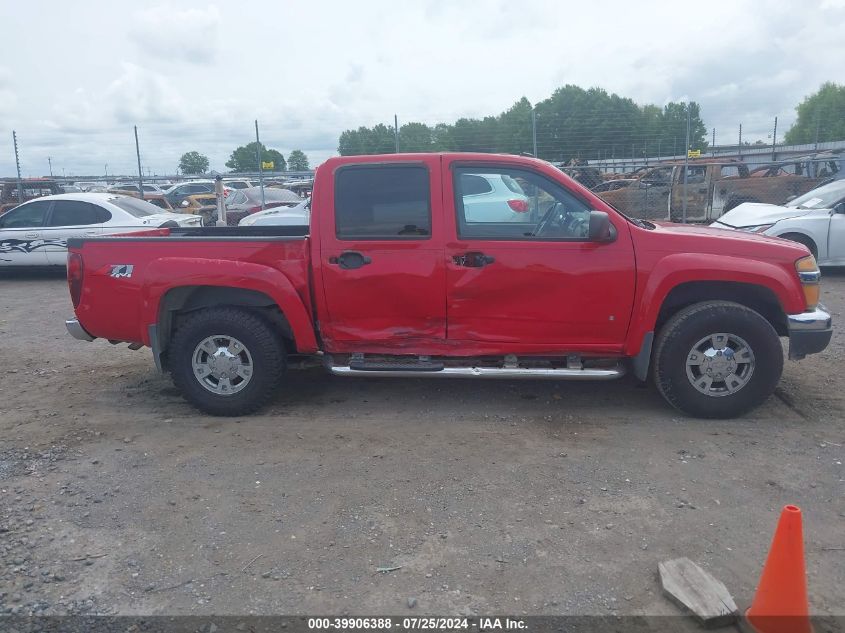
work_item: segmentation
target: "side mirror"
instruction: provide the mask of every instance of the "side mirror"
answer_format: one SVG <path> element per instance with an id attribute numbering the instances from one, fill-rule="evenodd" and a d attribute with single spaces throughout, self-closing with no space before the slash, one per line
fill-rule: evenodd
<path id="1" fill-rule="evenodd" d="M 841 214 L 845 214 L 845 201 L 842 201 L 833 207 L 834 213 Z"/>
<path id="2" fill-rule="evenodd" d="M 186 208 L 190 206 L 190 202 L 186 199 L 187 200 L 183 200 L 180 205 L 181 207 Z"/>
<path id="3" fill-rule="evenodd" d="M 588 237 L 590 241 L 603 242 L 611 240 L 611 224 L 607 212 L 592 210 L 594 211 L 590 211 L 589 222 Z"/>

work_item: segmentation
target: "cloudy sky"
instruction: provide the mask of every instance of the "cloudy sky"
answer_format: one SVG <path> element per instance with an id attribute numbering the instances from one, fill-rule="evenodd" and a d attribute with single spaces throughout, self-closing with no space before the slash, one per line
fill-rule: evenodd
<path id="1" fill-rule="evenodd" d="M 0 176 L 15 174 L 11 130 L 18 132 L 23 175 L 46 175 L 50 156 L 55 174 L 98 174 L 135 172 L 133 125 L 139 126 L 143 165 L 154 173 L 172 173 L 183 151 L 197 150 L 210 156 L 211 166 L 221 171 L 232 149 L 253 139 L 253 120 L 258 118 L 264 143 L 285 153 L 300 147 L 317 164 L 335 152 L 339 133 L 346 128 L 400 120 L 432 123 L 501 112 L 524 94 L 532 103 L 544 99 L 560 85 L 599 86 L 641 102 L 659 104 L 689 98 L 700 102 L 706 126 L 717 128 L 717 142 L 735 141 L 738 123 L 743 123 L 744 139 L 768 138 L 774 116 L 779 116 L 779 137 L 794 119 L 794 106 L 826 80 L 845 82 L 845 0 L 698 3 L 645 1 L 570 3 L 557 0 L 452 0 L 380 1 L 170 2 L 3 0 L 0 4 L 0 132 Z"/>

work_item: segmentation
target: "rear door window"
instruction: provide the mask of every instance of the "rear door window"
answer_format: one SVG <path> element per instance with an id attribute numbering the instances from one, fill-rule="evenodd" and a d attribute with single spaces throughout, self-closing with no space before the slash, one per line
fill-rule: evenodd
<path id="1" fill-rule="evenodd" d="M 360 239 L 428 239 L 431 234 L 430 176 L 426 167 L 419 165 L 391 165 L 367 166 L 342 167 L 337 173 L 335 183 L 335 214 L 336 234 L 339 239 L 355 240 Z"/>
<path id="2" fill-rule="evenodd" d="M 0 216 L 0 228 L 8 229 L 15 228 L 39 228 L 43 226 L 46 215 L 52 203 L 48 201 L 36 201 L 11 210 Z"/>
<path id="3" fill-rule="evenodd" d="M 76 226 L 80 226 L 96 224 L 100 224 L 109 219 L 110 215 L 106 210 L 92 204 L 86 202 L 70 200 L 57 200 L 54 204 L 53 210 L 48 223 L 49 227 Z"/>

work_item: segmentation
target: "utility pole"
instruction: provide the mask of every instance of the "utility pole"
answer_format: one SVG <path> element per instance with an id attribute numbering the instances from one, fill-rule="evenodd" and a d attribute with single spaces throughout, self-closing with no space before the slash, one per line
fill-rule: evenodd
<path id="1" fill-rule="evenodd" d="M 16 131 L 13 130 L 12 134 L 13 136 L 13 141 L 17 173 L 17 181 L 18 197 L 17 201 L 20 205 L 23 201 L 23 191 L 21 175 L 20 171 L 20 167 L 18 147 L 16 135 Z"/>
<path id="2" fill-rule="evenodd" d="M 684 159 L 683 197 L 682 200 L 682 222 L 685 224 L 687 220 L 687 208 L 688 166 L 690 143 L 690 122 L 691 110 L 690 103 L 688 100 L 687 105 L 686 140 L 686 149 Z"/>
<path id="3" fill-rule="evenodd" d="M 716 128 L 714 127 L 712 131 L 711 153 L 711 156 L 715 156 L 715 146 Z"/>
<path id="4" fill-rule="evenodd" d="M 537 140 L 536 117 L 536 110 L 534 107 L 532 110 L 532 132 L 533 150 L 533 154 L 536 159 L 538 157 L 537 146 Z"/>
<path id="5" fill-rule="evenodd" d="M 819 140 L 820 120 L 819 110 L 817 106 L 816 113 L 816 118 L 815 141 L 814 148 L 817 152 L 818 148 Z"/>
<path id="6" fill-rule="evenodd" d="M 265 206 L 265 196 L 263 180 L 262 160 L 261 145 L 259 137 L 259 131 L 257 119 L 255 121 L 256 143 L 256 152 L 258 160 L 259 178 L 259 183 L 261 194 L 261 209 L 264 210 Z"/>
<path id="7" fill-rule="evenodd" d="M 138 169 L 138 176 L 139 194 L 141 199 L 144 200 L 143 179 L 143 175 L 141 167 L 139 144 L 138 137 L 137 126 L 134 126 L 134 130 L 136 149 L 136 154 Z"/>
<path id="8" fill-rule="evenodd" d="M 51 157 L 49 156 L 47 157 L 48 161 L 50 177 L 52 178 L 53 177 L 52 168 Z"/>
<path id="9" fill-rule="evenodd" d="M 776 160 L 776 150 L 777 128 L 777 117 L 775 117 L 774 120 L 773 138 L 772 149 L 772 161 Z"/>
<path id="10" fill-rule="evenodd" d="M 738 146 L 739 148 L 738 153 L 741 160 L 742 154 L 742 125 L 740 122 L 739 127 L 739 131 Z"/>
<path id="11" fill-rule="evenodd" d="M 395 149 L 395 153 L 399 153 L 399 136 L 398 119 L 398 115 L 394 113 L 394 131 Z"/>
<path id="12" fill-rule="evenodd" d="M 104 177 L 106 181 L 107 184 L 108 182 L 108 165 L 107 162 L 104 166 Z"/>

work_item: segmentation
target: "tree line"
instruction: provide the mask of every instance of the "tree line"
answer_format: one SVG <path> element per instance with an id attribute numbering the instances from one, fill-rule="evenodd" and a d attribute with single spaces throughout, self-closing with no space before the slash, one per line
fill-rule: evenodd
<path id="1" fill-rule="evenodd" d="M 405 123 L 398 131 L 398 150 L 404 152 L 456 151 L 533 154 L 535 121 L 537 153 L 542 159 L 565 162 L 573 159 L 626 158 L 660 154 L 682 153 L 685 145 L 688 107 L 690 111 L 690 148 L 704 150 L 708 146 L 706 129 L 697 103 L 670 103 L 662 108 L 652 105 L 639 106 L 631 99 L 608 93 L 600 88 L 584 89 L 574 85 L 567 85 L 558 89 L 548 98 L 534 105 L 524 96 L 502 113 L 481 118 L 461 118 L 453 123 L 440 123 L 433 125 L 417 122 Z M 371 128 L 364 127 L 344 131 L 339 138 L 338 151 L 341 155 L 387 153 L 396 151 L 397 137 L 392 126 L 378 124 Z"/>
<path id="2" fill-rule="evenodd" d="M 300 150 L 292 150 L 286 161 L 283 154 L 277 150 L 268 148 L 261 142 L 259 154 L 259 143 L 254 141 L 243 146 L 239 146 L 231 152 L 230 157 L 224 165 L 235 173 L 254 172 L 259 170 L 259 156 L 263 164 L 271 163 L 272 167 L 263 169 L 274 171 L 306 171 L 310 169 L 307 155 Z M 208 157 L 196 151 L 189 151 L 182 155 L 179 162 L 179 170 L 185 175 L 195 175 L 207 173 L 210 163 Z"/>
<path id="3" fill-rule="evenodd" d="M 708 149 L 708 130 L 703 121 L 699 104 L 671 102 L 661 108 L 653 104 L 639 105 L 632 100 L 598 88 L 584 89 L 573 84 L 556 89 L 550 97 L 533 105 L 524 96 L 503 113 L 479 118 L 461 118 L 454 122 L 431 125 L 419 122 L 404 123 L 397 132 L 393 126 L 381 124 L 342 131 L 338 143 L 338 153 L 342 155 L 412 152 L 460 151 L 534 154 L 535 127 L 537 156 L 546 160 L 564 162 L 581 159 L 637 158 L 648 156 L 682 155 L 685 149 L 688 107 L 690 123 L 690 150 Z M 797 108 L 798 119 L 785 136 L 786 143 L 806 143 L 845 139 L 845 86 L 826 82 L 818 92 L 806 98 Z"/>

